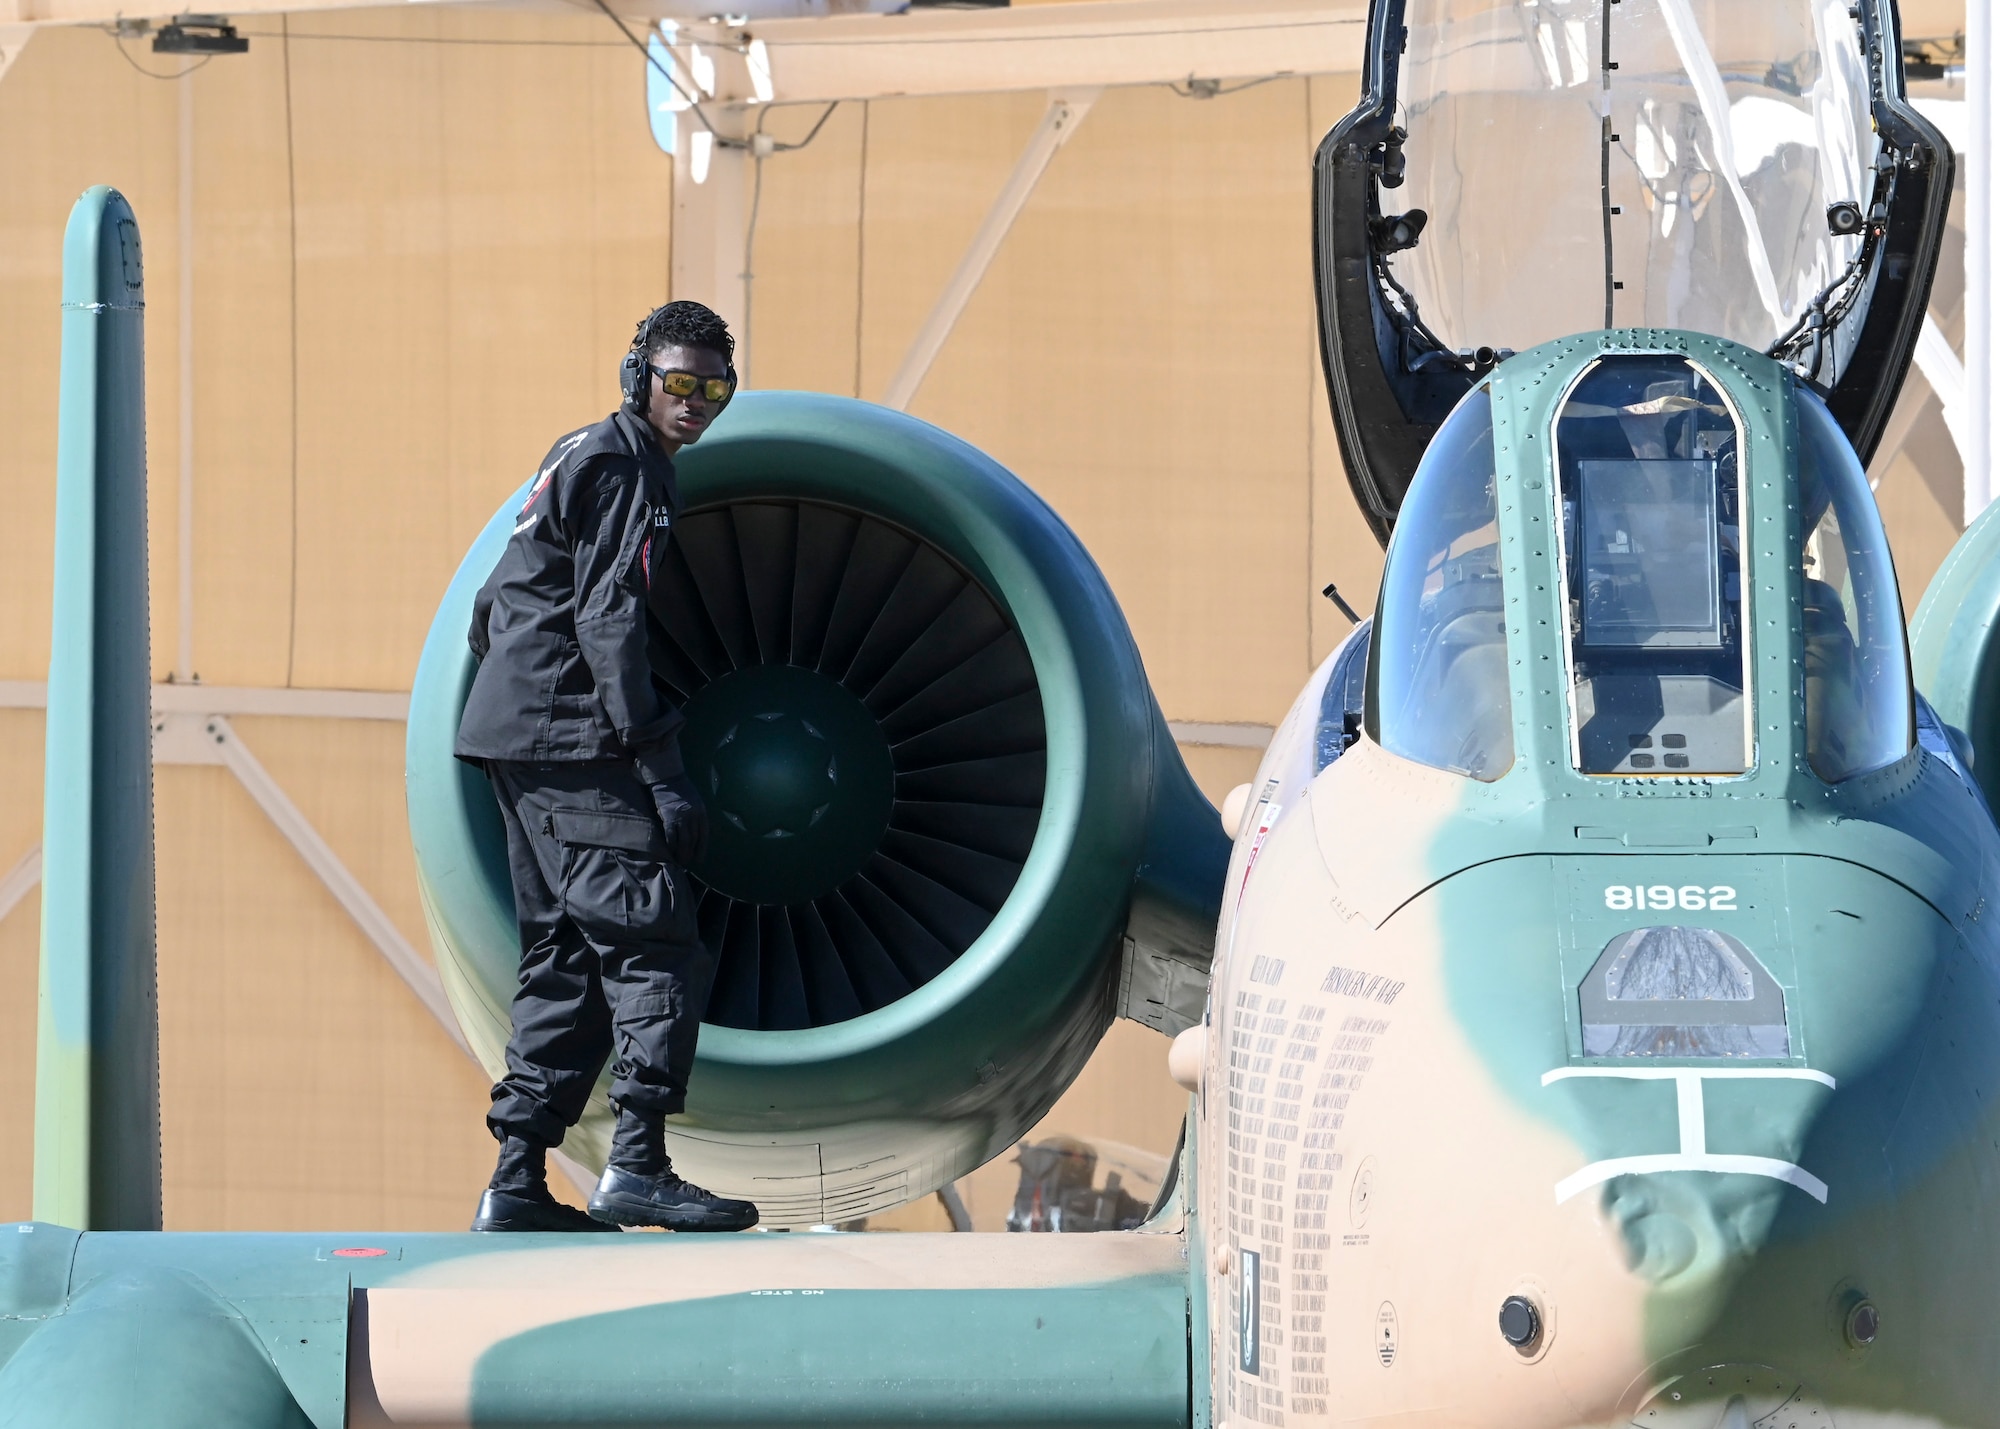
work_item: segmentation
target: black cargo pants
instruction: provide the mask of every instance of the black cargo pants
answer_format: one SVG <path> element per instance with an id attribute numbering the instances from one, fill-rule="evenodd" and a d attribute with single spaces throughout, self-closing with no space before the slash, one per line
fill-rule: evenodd
<path id="1" fill-rule="evenodd" d="M 613 1056 L 612 1102 L 644 1113 L 681 1113 L 716 963 L 698 936 L 688 878 L 666 855 L 665 838 L 648 790 L 627 760 L 535 764 L 488 760 L 486 766 L 505 823 L 522 949 L 505 1078 L 492 1089 L 491 1129 L 554 1147 L 579 1117 L 606 1061 Z"/>

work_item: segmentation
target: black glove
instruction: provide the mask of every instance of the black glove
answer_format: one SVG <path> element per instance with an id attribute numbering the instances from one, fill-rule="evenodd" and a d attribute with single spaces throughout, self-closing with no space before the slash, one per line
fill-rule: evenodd
<path id="1" fill-rule="evenodd" d="M 634 761 L 641 779 L 647 784 L 665 835 L 669 858 L 686 870 L 701 859 L 706 849 L 708 826 L 707 811 L 686 771 L 677 736 L 639 753 Z"/>
<path id="2" fill-rule="evenodd" d="M 669 857 L 685 870 L 701 861 L 706 849 L 709 825 L 707 812 L 690 778 L 683 772 L 650 786 L 651 795 L 665 834 Z"/>

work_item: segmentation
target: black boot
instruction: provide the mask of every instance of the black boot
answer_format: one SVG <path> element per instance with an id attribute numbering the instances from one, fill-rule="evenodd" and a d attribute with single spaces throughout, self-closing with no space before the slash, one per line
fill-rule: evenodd
<path id="1" fill-rule="evenodd" d="M 504 1136 L 493 1180 L 481 1198 L 472 1231 L 583 1232 L 613 1231 L 617 1229 L 553 1198 L 546 1182 L 546 1147 L 512 1136 Z"/>
<path id="2" fill-rule="evenodd" d="M 663 1117 L 619 1108 L 609 1164 L 588 1203 L 591 1216 L 614 1225 L 652 1226 L 681 1231 L 741 1231 L 758 1224 L 758 1210 L 752 1202 L 723 1198 L 677 1177 L 664 1150 Z"/>

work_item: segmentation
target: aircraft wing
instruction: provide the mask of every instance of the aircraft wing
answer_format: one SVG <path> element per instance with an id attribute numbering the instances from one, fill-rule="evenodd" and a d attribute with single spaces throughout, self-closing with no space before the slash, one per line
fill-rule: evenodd
<path id="1" fill-rule="evenodd" d="M 0 1423 L 293 1429 L 375 1425 L 807 1424 L 1186 1425 L 1189 1412 L 1188 1272 L 1177 1217 L 1159 1231 L 1080 1236 L 771 1234 L 608 1237 L 336 1234 L 85 1234 L 42 1223 L 0 1230 Z"/>

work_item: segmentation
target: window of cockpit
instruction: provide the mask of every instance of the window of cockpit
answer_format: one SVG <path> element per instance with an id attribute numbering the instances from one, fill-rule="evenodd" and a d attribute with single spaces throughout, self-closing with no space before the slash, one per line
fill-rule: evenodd
<path id="1" fill-rule="evenodd" d="M 1366 729 L 1385 750 L 1411 760 L 1489 782 L 1500 778 L 1513 764 L 1514 752 L 1496 502 L 1491 392 L 1483 386 L 1464 397 L 1428 444 L 1398 515 L 1387 557 L 1367 669 Z"/>
<path id="2" fill-rule="evenodd" d="M 1800 441 L 1801 558 L 1807 742 L 1812 769 L 1829 784 L 1894 762 L 1910 751 L 1914 730 L 1913 698 L 1898 587 L 1878 508 L 1854 451 L 1819 397 L 1802 386 L 1795 388 Z"/>
<path id="3" fill-rule="evenodd" d="M 1731 775 L 1750 767 L 1751 733 L 1743 607 L 1738 424 L 1714 382 L 1687 359 L 1666 355 L 1607 356 L 1588 369 L 1565 401 L 1555 427 L 1562 543 L 1563 585 L 1570 665 L 1573 760 L 1585 774 L 1625 776 Z"/>

